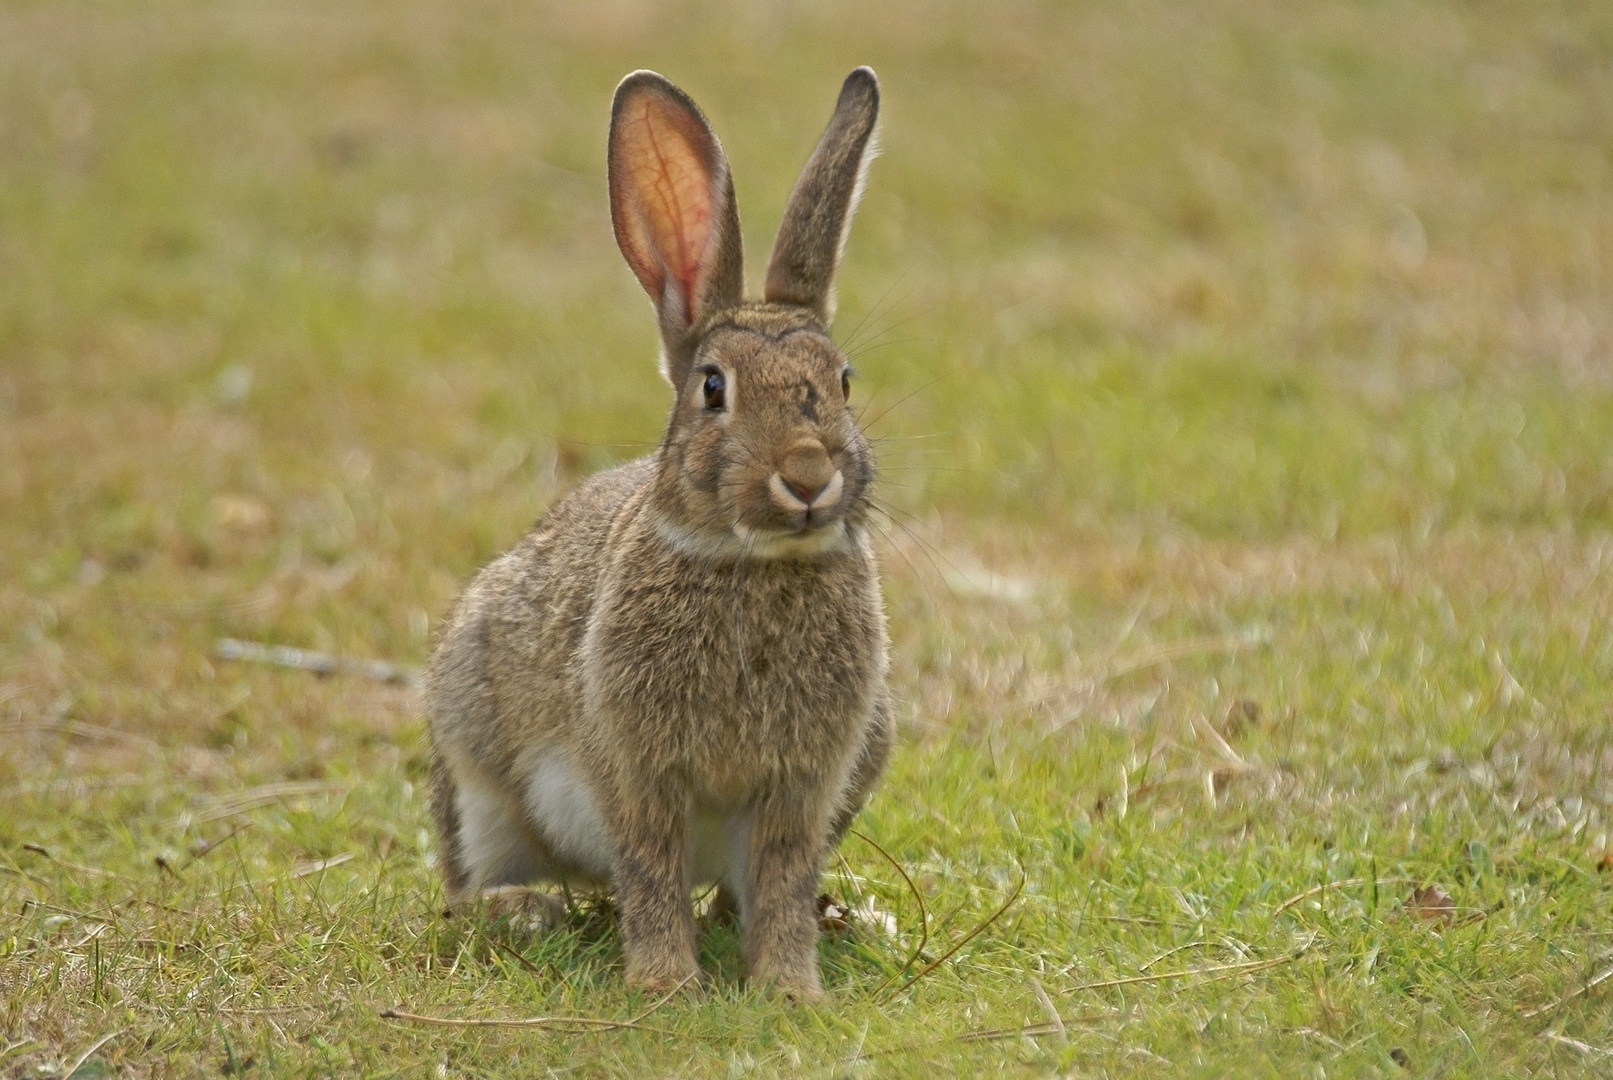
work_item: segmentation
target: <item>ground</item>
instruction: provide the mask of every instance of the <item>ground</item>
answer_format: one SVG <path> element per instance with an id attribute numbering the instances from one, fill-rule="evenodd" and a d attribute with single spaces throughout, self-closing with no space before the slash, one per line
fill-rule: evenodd
<path id="1" fill-rule="evenodd" d="M 1613 1050 L 1613 6 L 1567 2 L 818 4 L 443 3 L 12 3 L 0 8 L 0 1040 L 0 1072 L 19 1076 L 542 1075 L 1606 1075 Z M 221 637 L 418 667 L 454 591 L 583 475 L 653 446 L 667 407 L 647 304 L 611 242 L 603 175 L 609 93 L 628 70 L 661 69 L 704 105 L 731 157 L 756 278 L 787 190 L 851 68 L 866 62 L 884 81 L 883 149 L 847 251 L 836 334 L 860 370 L 852 392 L 883 459 L 881 538 L 902 736 L 888 779 L 825 878 L 854 916 L 822 945 L 827 1002 L 797 1007 L 746 990 L 732 932 L 706 936 L 707 990 L 657 1002 L 625 989 L 609 908 L 579 898 L 564 929 L 536 940 L 503 923 L 444 919 L 423 791 L 428 752 L 412 687 L 222 659 Z M 626 1022 L 451 1028 L 385 1012 L 465 1022 L 555 1016 Z"/>

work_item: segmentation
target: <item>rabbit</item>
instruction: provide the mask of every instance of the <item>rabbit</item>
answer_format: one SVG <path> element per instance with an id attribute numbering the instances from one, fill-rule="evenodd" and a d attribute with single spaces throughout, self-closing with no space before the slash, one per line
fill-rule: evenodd
<path id="1" fill-rule="evenodd" d="M 772 252 L 762 301 L 745 299 L 740 224 L 727 160 L 703 113 L 683 91 L 650 70 L 630 73 L 615 90 L 609 131 L 608 188 L 615 239 L 653 303 L 661 338 L 660 369 L 675 393 L 663 440 L 652 455 L 594 475 L 553 507 L 523 540 L 476 575 L 446 619 L 427 671 L 426 702 L 433 752 L 430 783 L 450 910 L 475 906 L 552 923 L 559 900 L 535 881 L 614 892 L 629 984 L 665 991 L 699 979 L 692 888 L 717 882 L 716 906 L 738 911 L 748 981 L 800 1001 L 819 998 L 817 893 L 821 867 L 862 807 L 887 763 L 893 740 L 886 615 L 868 528 L 875 460 L 848 404 L 850 366 L 828 334 L 834 310 L 833 278 L 874 151 L 880 87 L 865 66 L 845 79 L 833 116 L 791 193 Z"/>

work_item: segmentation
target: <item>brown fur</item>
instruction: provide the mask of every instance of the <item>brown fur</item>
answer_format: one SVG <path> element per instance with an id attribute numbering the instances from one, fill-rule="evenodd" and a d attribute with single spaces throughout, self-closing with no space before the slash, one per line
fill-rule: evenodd
<path id="1" fill-rule="evenodd" d="M 828 292 L 877 113 L 877 82 L 859 68 L 797 187 L 839 204 L 787 217 L 775 248 L 807 267 L 788 303 L 743 301 L 737 217 L 725 157 L 695 105 L 662 78 L 642 71 L 623 81 L 612 108 L 611 193 L 619 243 L 656 305 L 675 402 L 657 453 L 590 478 L 472 582 L 453 610 L 429 667 L 427 698 L 435 754 L 431 782 L 450 903 L 460 907 L 488 895 L 497 911 L 548 912 L 543 901 L 522 902 L 511 888 L 545 880 L 615 890 L 630 981 L 670 987 L 697 972 L 691 890 L 700 874 L 717 877 L 740 913 L 750 977 L 802 998 L 818 995 L 816 894 L 822 862 L 862 806 L 884 767 L 892 742 L 885 617 L 866 525 L 874 461 L 842 395 L 845 358 L 827 336 Z M 725 385 L 714 409 L 704 387 L 719 376 Z"/>

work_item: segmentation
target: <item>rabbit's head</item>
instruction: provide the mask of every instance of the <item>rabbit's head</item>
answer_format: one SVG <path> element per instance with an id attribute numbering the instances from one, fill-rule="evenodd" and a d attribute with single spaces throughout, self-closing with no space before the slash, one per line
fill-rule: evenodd
<path id="1" fill-rule="evenodd" d="M 622 253 L 654 303 L 662 340 L 662 371 L 677 395 L 658 461 L 654 507 L 664 536 L 693 553 L 758 557 L 807 557 L 853 547 L 866 519 L 874 466 L 869 448 L 848 405 L 851 372 L 846 357 L 827 335 L 834 308 L 833 278 L 874 149 L 879 86 L 872 70 L 860 67 L 845 80 L 833 118 L 792 191 L 769 263 L 763 300 L 746 301 L 739 221 L 727 159 L 702 113 L 684 93 L 655 72 L 637 71 L 620 83 L 613 103 L 608 162 L 612 219 Z"/>

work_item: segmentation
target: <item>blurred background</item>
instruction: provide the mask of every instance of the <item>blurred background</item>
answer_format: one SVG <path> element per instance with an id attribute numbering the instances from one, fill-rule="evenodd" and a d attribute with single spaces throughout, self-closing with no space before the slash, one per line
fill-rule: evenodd
<path id="1" fill-rule="evenodd" d="M 537 984 L 555 1009 L 594 1010 L 614 982 L 608 942 L 558 943 L 536 981 L 440 945 L 422 785 L 427 751 L 414 691 L 358 678 L 319 678 L 219 658 L 220 636 L 419 666 L 456 590 L 586 474 L 653 449 L 668 406 L 648 303 L 613 244 L 603 173 L 609 97 L 625 72 L 654 67 L 703 105 L 731 157 L 755 285 L 785 197 L 853 66 L 873 65 L 883 82 L 883 145 L 842 266 L 837 336 L 860 372 L 852 390 L 883 464 L 880 535 L 904 742 L 864 825 L 908 866 L 954 941 L 1026 873 L 1015 918 L 970 945 L 969 982 L 938 970 L 920 1012 L 846 996 L 842 1050 L 894 1040 L 1040 1016 L 1025 971 L 1062 993 L 1092 964 L 1122 977 L 1209 939 L 1250 943 L 1210 957 L 1288 956 L 1303 929 L 1323 959 L 1217 1005 L 1212 991 L 1094 1029 L 1094 1059 L 1129 1072 L 1125 1038 L 1180 1061 L 1296 1060 L 1349 1042 L 1353 1074 L 1441 1060 L 1527 1072 L 1567 1053 L 1518 1017 L 1606 964 L 1613 697 L 1613 4 L 1591 0 L 1094 0 L 1078 3 L 554 3 L 510 0 L 67 3 L 9 0 L 0 6 L 0 791 L 0 901 L 35 920 L 176 888 L 186 926 L 147 926 L 125 906 L 111 979 L 136 1005 L 119 1026 L 233 1064 L 228 1035 L 263 1052 L 287 1041 L 256 1010 L 326 1000 L 390 1069 L 373 1003 L 463 997 L 465 979 L 518 1008 Z M 100 937 L 42 922 L 0 947 L 0 1013 L 29 1037 L 83 1048 L 104 1019 Z M 1445 940 L 1361 906 L 1357 922 L 1312 922 L 1315 883 L 1378 881 L 1441 881 L 1483 925 Z M 908 944 L 827 953 L 832 984 L 867 989 L 901 965 Z M 261 906 L 232 902 L 234 874 L 290 884 Z M 295 1054 L 319 1059 L 328 1029 L 293 1026 Z M 756 1020 L 710 1035 L 711 1069 Z M 300 892 L 306 886 L 345 914 L 345 940 Z M 196 857 L 257 824 L 181 881 L 179 850 Z M 148 964 L 153 939 L 208 943 Z M 878 898 L 913 926 L 907 891 L 894 884 Z M 1582 1038 L 1613 1038 L 1585 995 Z M 857 847 L 862 885 L 890 871 Z"/>
<path id="2" fill-rule="evenodd" d="M 1603 537 L 1613 508 L 1613 324 L 1607 263 L 1613 240 L 1613 8 L 1588 3 L 1333 3 L 839 4 L 457 3 L 8 4 L 0 18 L 0 683 L 17 716 L 57 708 L 132 730 L 211 730 L 232 694 L 212 685 L 211 640 L 220 633 L 419 664 L 437 619 L 461 583 L 585 474 L 652 448 L 667 406 L 647 304 L 612 244 L 602 177 L 608 97 L 623 72 L 650 65 L 682 84 L 710 114 L 734 166 L 755 279 L 786 194 L 851 66 L 873 64 L 885 83 L 883 145 L 841 275 L 839 335 L 862 373 L 855 391 L 885 464 L 886 556 L 913 720 L 926 721 L 922 686 L 939 679 L 929 723 L 960 721 L 947 620 L 1004 628 L 1021 661 L 1055 673 L 1089 643 L 1163 619 L 1185 632 L 1221 631 L 1280 614 L 1281 580 L 1350 581 L 1407 551 L 1457 578 L 1532 537 Z M 238 724 L 318 721 L 331 711 L 324 690 L 262 690 Z M 1236 562 L 1238 612 L 1204 575 Z"/>

